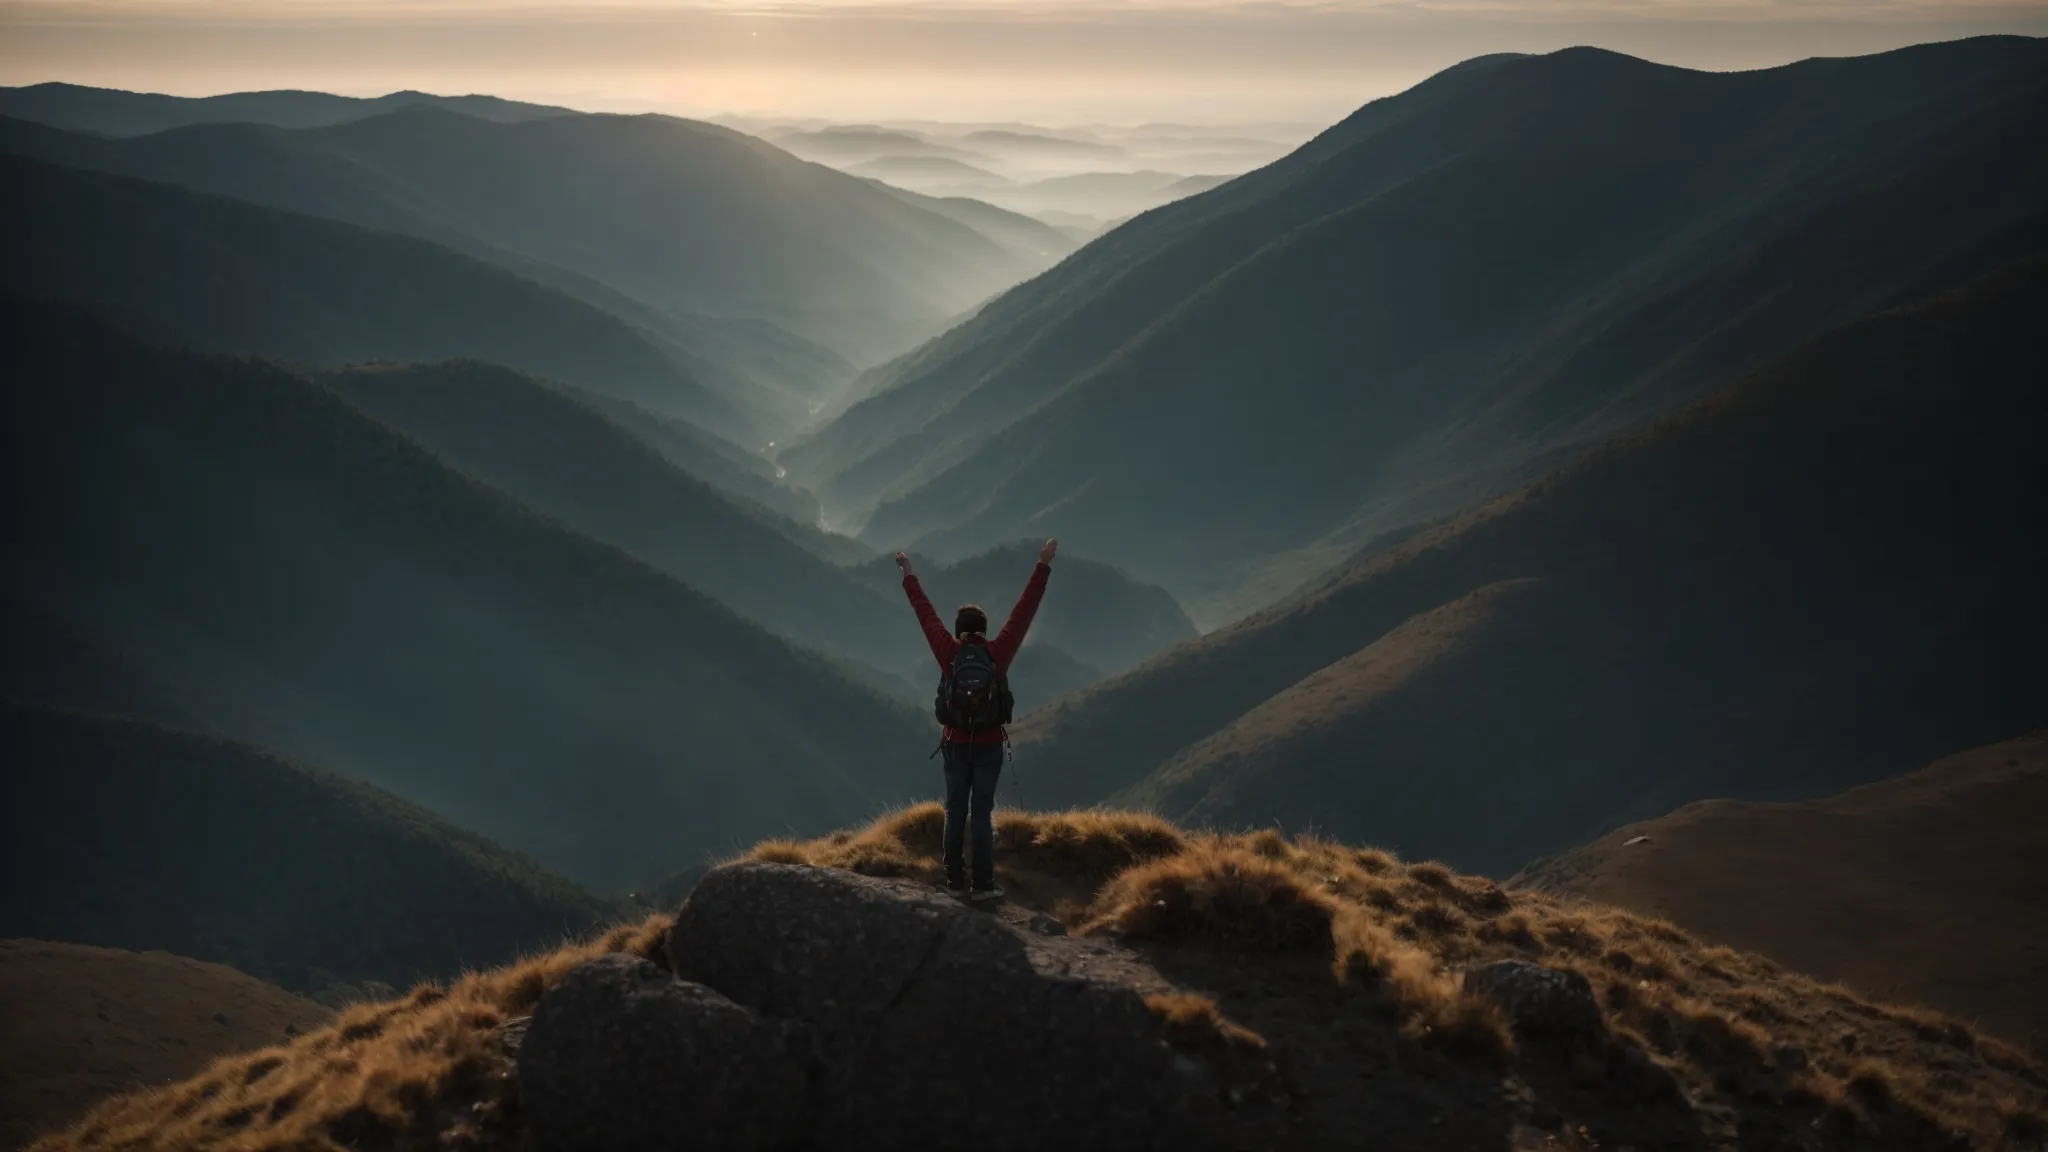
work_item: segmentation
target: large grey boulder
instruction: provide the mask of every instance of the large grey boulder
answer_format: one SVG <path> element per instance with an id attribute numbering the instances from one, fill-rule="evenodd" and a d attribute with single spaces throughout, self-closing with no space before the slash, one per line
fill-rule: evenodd
<path id="1" fill-rule="evenodd" d="M 675 1148 L 748 1150 L 793 1148 L 800 1143 L 808 1125 L 808 1076 L 798 1057 L 802 1036 L 785 1023 L 770 1021 L 704 986 L 677 981 L 660 967 L 628 954 L 612 954 L 576 967 L 542 997 L 516 1049 L 520 1104 L 539 1149 L 599 1152 Z"/>
<path id="2" fill-rule="evenodd" d="M 1058 1147 L 1197 1149 L 1217 1146 L 1217 1084 L 1202 1067 L 1169 1049 L 1139 991 L 1113 977 L 1114 958 L 1080 950 L 1103 945 L 1017 930 L 920 885 L 816 868 L 750 862 L 720 868 L 705 876 L 678 913 L 666 946 L 679 977 L 709 985 L 767 1017 L 804 1022 L 814 1034 L 821 1063 L 812 1138 L 835 1149 L 973 1148 L 990 1152 Z"/>
<path id="3" fill-rule="evenodd" d="M 1464 989 L 1495 1001 L 1510 1018 L 1518 1035 L 1560 1037 L 1597 1035 L 1605 1031 L 1605 1022 L 1589 983 L 1582 974 L 1522 961 L 1499 961 L 1467 972 L 1464 977 Z"/>

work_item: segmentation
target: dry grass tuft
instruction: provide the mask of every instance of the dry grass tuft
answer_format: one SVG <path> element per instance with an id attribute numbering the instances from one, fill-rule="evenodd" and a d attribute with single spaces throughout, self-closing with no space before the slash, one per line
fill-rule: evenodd
<path id="1" fill-rule="evenodd" d="M 106 1102 L 70 1129 L 33 1145 L 38 1152 L 98 1149 L 233 1148 L 240 1152 L 335 1152 L 368 1144 L 438 1143 L 453 1146 L 482 1141 L 502 1117 L 509 1082 L 498 1031 L 508 1019 L 529 1013 L 543 992 L 579 963 L 608 952 L 627 951 L 658 961 L 670 918 L 656 915 L 643 923 L 618 926 L 597 940 L 569 946 L 492 971 L 470 974 L 447 988 L 425 983 L 397 1001 L 353 1006 L 331 1025 L 281 1046 L 223 1059 L 192 1080 Z M 451 1104 L 474 1101 L 478 1106 L 459 1119 L 449 1114 Z"/>
<path id="2" fill-rule="evenodd" d="M 998 817 L 996 828 L 998 859 L 1010 858 L 1017 866 L 1043 873 L 1092 891 L 1133 866 L 1185 852 L 1190 840 L 1170 822 L 1149 814 L 1082 810 L 1043 814 L 1005 812 Z"/>
<path id="3" fill-rule="evenodd" d="M 1110 878 L 1137 864 L 1183 852 L 1190 840 L 1169 822 L 1147 814 L 1085 810 L 1049 813 L 999 812 L 994 829 L 1000 867 L 1007 870 L 1023 869 L 1043 875 L 1091 894 Z M 747 855 L 753 859 L 841 868 L 867 875 L 935 879 L 940 875 L 944 813 L 939 803 L 928 803 L 885 814 L 861 830 L 810 841 L 777 840 L 762 844 Z"/>
<path id="4" fill-rule="evenodd" d="M 1408 866 L 1407 872 L 1408 878 L 1428 887 L 1448 891 L 1454 887 L 1453 874 L 1447 866 L 1435 861 L 1426 861 Z"/>
<path id="5" fill-rule="evenodd" d="M 1175 1047 L 1211 1055 L 1223 1051 L 1243 1054 L 1263 1051 L 1267 1045 L 1263 1037 L 1230 1021 L 1221 1014 L 1213 1000 L 1192 992 L 1148 995 L 1145 1002 L 1161 1022 L 1167 1038 Z"/>
<path id="6" fill-rule="evenodd" d="M 1110 930 L 1133 938 L 1197 943 L 1253 952 L 1327 951 L 1333 947 L 1332 926 L 1339 907 L 1334 899 L 1307 883 L 1284 863 L 1234 843 L 1197 843 L 1179 854 L 1132 867 L 1108 884 L 1098 901 L 1099 911 L 1086 930 Z"/>
<path id="7" fill-rule="evenodd" d="M 1392 872 L 1399 866 L 1398 861 L 1393 855 L 1380 849 L 1366 848 L 1354 850 L 1353 857 L 1355 864 L 1368 874 L 1377 876 Z"/>
<path id="8" fill-rule="evenodd" d="M 1339 984 L 1361 996 L 1371 1008 L 1395 1021 L 1410 1039 L 1436 1042 L 1498 1062 L 1512 1052 L 1512 1037 L 1507 1021 L 1490 1001 L 1464 993 L 1461 977 L 1444 970 L 1427 950 L 1397 937 L 1368 915 L 1350 910 L 1337 921 L 1334 973 Z"/>

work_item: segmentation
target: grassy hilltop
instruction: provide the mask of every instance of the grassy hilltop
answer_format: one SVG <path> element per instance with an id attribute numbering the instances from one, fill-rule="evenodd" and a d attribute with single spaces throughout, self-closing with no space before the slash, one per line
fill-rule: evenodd
<path id="1" fill-rule="evenodd" d="M 1930 1011 L 1877 1004 L 1751 955 L 1707 944 L 1666 922 L 1599 905 L 1581 904 L 1310 836 L 1192 834 L 1148 815 L 1084 811 L 1002 814 L 997 837 L 1012 903 L 1000 915 L 1056 916 L 1069 931 L 1117 939 L 1183 991 L 1149 998 L 1168 1042 L 1205 1045 L 1222 1058 L 1273 1060 L 1297 1103 L 1286 1117 L 1220 1138 L 1249 1146 L 1324 1147 L 1365 1136 L 1398 1148 L 1457 1148 L 1500 1137 L 1502 1147 L 2019 1148 L 2048 1134 L 2048 1067 L 2021 1051 Z M 611 950 L 664 960 L 665 915 L 519 963 L 348 1011 L 335 1025 L 281 1046 L 229 1059 L 184 1083 L 111 1101 L 73 1128 L 35 1146 L 43 1151 L 158 1146 L 252 1149 L 515 1145 L 523 1133 L 500 1034 L 576 963 Z M 1498 1008 L 1466 991 L 1460 972 L 1493 959 L 1526 959 L 1586 976 L 1624 1061 L 1587 1052 L 1525 1056 Z M 818 840 L 763 842 L 750 856 L 890 876 L 935 877 L 941 813 L 924 804 Z"/>

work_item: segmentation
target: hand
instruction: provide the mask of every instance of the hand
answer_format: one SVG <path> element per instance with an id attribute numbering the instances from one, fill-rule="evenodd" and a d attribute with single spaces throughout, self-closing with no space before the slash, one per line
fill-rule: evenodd
<path id="1" fill-rule="evenodd" d="M 1058 543 L 1056 539 L 1048 539 L 1040 551 L 1038 558 L 1040 563 L 1050 565 L 1058 551 Z"/>
<path id="2" fill-rule="evenodd" d="M 904 553 L 900 552 L 895 555 L 896 564 L 904 577 L 914 575 L 912 560 Z"/>

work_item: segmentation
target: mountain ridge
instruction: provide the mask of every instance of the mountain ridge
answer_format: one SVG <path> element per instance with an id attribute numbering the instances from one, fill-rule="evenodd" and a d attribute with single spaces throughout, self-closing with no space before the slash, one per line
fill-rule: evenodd
<path id="1" fill-rule="evenodd" d="M 143 135 L 196 124 L 234 122 L 293 128 L 322 127 L 412 104 L 432 104 L 482 118 L 513 120 L 582 114 L 571 109 L 514 101 L 487 95 L 442 96 L 407 89 L 372 98 L 354 98 L 307 90 L 274 90 L 201 97 L 185 97 L 51 82 L 20 87 L 0 88 L 0 115 L 16 116 L 57 127 L 115 136 Z"/>
<path id="2" fill-rule="evenodd" d="M 153 332 L 204 348 L 318 364 L 473 356 L 578 384 L 718 429 L 746 431 L 746 422 L 732 407 L 613 314 L 427 241 L 151 182 L 0 155 L 9 221 L 0 289 L 91 304 L 145 322 Z M 206 267 L 205 291 L 193 291 L 188 277 L 195 267 Z M 431 310 L 418 307 L 426 297 L 442 304 Z"/>

